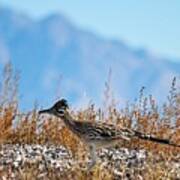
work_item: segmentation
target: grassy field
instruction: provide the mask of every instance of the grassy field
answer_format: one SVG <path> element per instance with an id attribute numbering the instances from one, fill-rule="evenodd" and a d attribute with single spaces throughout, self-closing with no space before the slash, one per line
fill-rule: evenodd
<path id="1" fill-rule="evenodd" d="M 151 95 L 145 98 L 143 88 L 140 91 L 139 96 L 137 101 L 127 105 L 126 108 L 122 109 L 117 108 L 116 99 L 113 99 L 110 93 L 110 84 L 106 83 L 104 94 L 107 104 L 105 102 L 103 109 L 96 108 L 95 105 L 90 103 L 88 107 L 74 111 L 72 108 L 72 115 L 77 119 L 82 121 L 86 120 L 93 121 L 99 120 L 109 123 L 115 123 L 116 125 L 135 129 L 148 134 L 152 134 L 160 138 L 164 138 L 169 139 L 176 144 L 180 144 L 180 91 L 178 82 L 176 78 L 174 78 L 170 86 L 170 90 L 167 96 L 167 101 L 161 105 L 157 105 L 155 99 Z M 5 66 L 1 82 L 0 99 L 0 144 L 47 144 L 62 145 L 71 151 L 74 157 L 83 159 L 82 154 L 86 156 L 87 152 L 84 144 L 80 143 L 77 137 L 76 137 L 56 118 L 47 116 L 40 132 L 37 131 L 38 122 L 40 118 L 37 112 L 38 108 L 36 107 L 27 113 L 20 112 L 18 108 L 18 84 L 19 78 L 18 74 L 13 72 L 13 67 L 9 64 Z M 173 179 L 180 179 L 180 170 L 173 170 L 172 161 L 180 162 L 180 148 L 134 139 L 130 142 L 121 141 L 117 147 L 124 147 L 130 149 L 145 149 L 150 154 L 143 169 L 134 171 L 128 177 L 127 173 L 131 170 L 127 167 L 122 165 L 122 179 Z M 52 169 L 48 169 L 46 177 L 48 179 L 101 179 L 116 179 L 111 171 L 112 170 L 104 169 L 97 165 L 89 174 L 76 166 L 64 174 L 57 173 Z M 17 179 L 36 179 L 39 173 L 35 166 L 30 167 L 28 166 L 22 171 L 20 170 L 16 172 Z M 0 171 L 0 176 L 8 177 L 9 171 Z M 16 120 L 16 127 L 12 126 Z"/>

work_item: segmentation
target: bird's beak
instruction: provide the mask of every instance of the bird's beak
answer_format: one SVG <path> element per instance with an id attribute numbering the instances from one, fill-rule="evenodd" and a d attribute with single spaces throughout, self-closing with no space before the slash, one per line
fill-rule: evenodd
<path id="1" fill-rule="evenodd" d="M 40 109 L 39 114 L 46 114 L 44 113 L 48 114 L 52 114 L 53 112 L 52 108 L 48 109 L 41 110 Z"/>

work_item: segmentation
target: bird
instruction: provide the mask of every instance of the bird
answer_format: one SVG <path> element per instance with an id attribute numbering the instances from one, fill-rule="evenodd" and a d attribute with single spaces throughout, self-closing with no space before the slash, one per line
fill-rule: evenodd
<path id="1" fill-rule="evenodd" d="M 166 139 L 161 139 L 148 134 L 145 134 L 135 130 L 123 127 L 118 127 L 112 124 L 101 122 L 79 121 L 74 119 L 71 115 L 69 111 L 69 107 L 68 103 L 66 99 L 62 99 L 58 101 L 53 105 L 53 106 L 47 109 L 41 110 L 40 109 L 39 114 L 43 114 L 45 113 L 56 116 L 56 117 L 61 118 L 64 123 L 68 129 L 74 133 L 77 136 L 86 144 L 89 149 L 91 161 L 88 167 L 88 171 L 92 169 L 96 163 L 97 159 L 96 150 L 102 148 L 114 146 L 116 144 L 121 140 L 125 140 L 129 141 L 133 138 L 137 138 L 154 142 L 173 146 L 178 147 L 180 147 L 180 145 L 177 145 L 171 142 L 170 140 Z"/>

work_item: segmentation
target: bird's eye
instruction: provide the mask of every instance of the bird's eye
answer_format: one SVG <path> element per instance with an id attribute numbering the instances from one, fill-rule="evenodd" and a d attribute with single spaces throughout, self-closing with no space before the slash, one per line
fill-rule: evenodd
<path id="1" fill-rule="evenodd" d="M 58 109 L 58 112 L 60 115 L 64 115 L 64 110 L 62 109 Z"/>

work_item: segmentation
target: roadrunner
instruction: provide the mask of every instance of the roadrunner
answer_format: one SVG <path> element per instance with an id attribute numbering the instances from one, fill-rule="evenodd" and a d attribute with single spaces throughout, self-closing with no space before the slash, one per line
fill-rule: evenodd
<path id="1" fill-rule="evenodd" d="M 39 111 L 39 114 L 47 113 L 48 114 L 54 115 L 62 119 L 67 127 L 68 128 L 75 134 L 89 147 L 91 159 L 91 162 L 88 167 L 89 171 L 96 163 L 96 150 L 100 148 L 114 146 L 118 141 L 123 140 L 129 140 L 132 138 L 138 138 L 164 144 L 180 147 L 180 145 L 177 145 L 172 143 L 167 139 L 161 139 L 154 137 L 153 136 L 144 134 L 135 130 L 133 130 L 126 128 L 118 128 L 115 126 L 110 124 L 79 121 L 74 120 L 73 118 L 68 111 L 69 107 L 67 102 L 65 99 L 61 99 L 61 100 L 55 103 L 51 108 Z"/>

